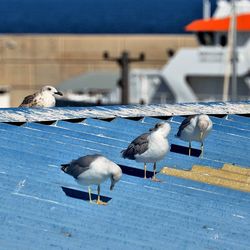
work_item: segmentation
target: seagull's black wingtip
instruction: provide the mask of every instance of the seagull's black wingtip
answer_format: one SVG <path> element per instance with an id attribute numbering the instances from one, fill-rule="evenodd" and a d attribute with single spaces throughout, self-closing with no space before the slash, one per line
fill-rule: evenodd
<path id="1" fill-rule="evenodd" d="M 61 164 L 61 170 L 66 173 L 67 173 L 67 169 L 69 166 L 69 164 Z"/>
<path id="2" fill-rule="evenodd" d="M 120 152 L 122 157 L 125 158 L 127 157 L 125 157 L 126 151 L 125 149 Z"/>

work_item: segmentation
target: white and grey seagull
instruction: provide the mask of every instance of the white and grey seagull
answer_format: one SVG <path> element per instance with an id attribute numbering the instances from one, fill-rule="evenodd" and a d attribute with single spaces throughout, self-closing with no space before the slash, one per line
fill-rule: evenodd
<path id="1" fill-rule="evenodd" d="M 55 88 L 51 86 L 45 86 L 42 88 L 37 92 L 31 95 L 25 97 L 22 103 L 21 103 L 19 107 L 54 107 L 56 102 L 54 94 L 55 95 L 60 95 L 60 96 L 64 95 Z"/>
<path id="2" fill-rule="evenodd" d="M 208 115 L 202 114 L 198 115 L 194 115 L 190 116 L 183 120 L 180 126 L 177 134 L 176 137 L 189 142 L 189 157 L 191 154 L 191 143 L 192 141 L 196 141 L 201 143 L 201 155 L 203 158 L 204 145 L 204 141 L 205 139 L 212 129 L 213 124 L 211 120 Z"/>
<path id="3" fill-rule="evenodd" d="M 98 197 L 96 203 L 100 205 L 106 205 L 106 202 L 101 201 L 100 196 L 100 184 L 109 178 L 111 181 L 110 190 L 113 190 L 114 186 L 120 179 L 122 175 L 122 171 L 120 167 L 116 164 L 103 156 L 98 154 L 88 155 L 81 157 L 76 160 L 72 160 L 69 164 L 62 164 L 61 170 L 66 173 L 74 177 L 77 183 L 84 186 L 88 186 L 89 200 L 92 204 L 90 185 L 97 185 Z"/>
<path id="4" fill-rule="evenodd" d="M 167 137 L 171 129 L 170 124 L 165 122 L 161 122 L 156 124 L 154 128 L 150 129 L 148 133 L 144 133 L 135 139 L 131 142 L 127 149 L 122 151 L 122 157 L 139 162 L 144 162 L 144 178 L 148 178 L 147 177 L 146 173 L 147 169 L 146 163 L 154 163 L 153 171 L 154 173 L 152 179 L 154 181 L 160 181 L 156 177 L 156 162 L 163 159 L 169 150 L 169 145 Z"/>

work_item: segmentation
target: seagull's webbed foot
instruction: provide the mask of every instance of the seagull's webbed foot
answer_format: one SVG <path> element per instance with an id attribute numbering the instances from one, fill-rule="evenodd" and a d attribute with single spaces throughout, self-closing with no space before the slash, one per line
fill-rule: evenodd
<path id="1" fill-rule="evenodd" d="M 154 173 L 152 178 L 150 179 L 153 181 L 157 182 L 161 182 L 161 180 L 157 178 L 156 177 L 156 162 L 155 162 L 153 167 L 153 171 Z"/>
<path id="2" fill-rule="evenodd" d="M 154 176 L 151 178 L 152 181 L 157 182 L 161 182 L 163 181 L 159 179 Z"/>
<path id="3" fill-rule="evenodd" d="M 101 201 L 102 200 L 97 200 L 96 203 L 98 205 L 107 205 L 109 203 L 105 202 Z"/>
<path id="4" fill-rule="evenodd" d="M 99 184 L 97 189 L 98 193 L 98 197 L 96 201 L 96 204 L 99 205 L 107 205 L 107 202 L 105 202 L 101 201 L 100 196 L 100 184 Z"/>

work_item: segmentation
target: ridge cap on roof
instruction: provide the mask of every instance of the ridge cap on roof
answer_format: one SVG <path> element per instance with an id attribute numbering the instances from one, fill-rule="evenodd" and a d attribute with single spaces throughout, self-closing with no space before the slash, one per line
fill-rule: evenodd
<path id="1" fill-rule="evenodd" d="M 0 109 L 0 122 L 29 122 L 50 121 L 63 120 L 80 119 L 91 118 L 108 119 L 118 117 L 125 117 L 129 118 L 136 117 L 143 117 L 147 116 L 152 117 L 165 117 L 181 115 L 185 115 L 200 114 L 200 113 L 214 115 L 241 114 L 250 114 L 250 101 L 243 101 L 239 102 L 228 102 L 190 103 L 168 104 L 133 105 L 124 105 L 81 107 L 65 107 L 43 108 L 6 108 Z"/>

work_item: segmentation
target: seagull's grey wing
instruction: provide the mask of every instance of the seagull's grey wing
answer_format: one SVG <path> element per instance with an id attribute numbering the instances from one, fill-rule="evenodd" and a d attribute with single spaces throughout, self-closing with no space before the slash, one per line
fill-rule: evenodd
<path id="1" fill-rule="evenodd" d="M 36 98 L 37 94 L 36 92 L 35 94 L 29 95 L 25 97 L 23 101 L 20 105 L 19 107 L 31 107 L 36 105 L 37 104 L 35 96 Z"/>
<path id="2" fill-rule="evenodd" d="M 185 119 L 184 119 L 179 127 L 179 128 L 178 132 L 176 136 L 179 137 L 181 136 L 181 133 L 185 128 L 186 127 L 190 124 L 191 119 L 195 117 L 195 115 L 190 115 L 192 116 L 189 116 Z"/>
<path id="3" fill-rule="evenodd" d="M 133 160 L 135 160 L 135 155 L 139 154 L 140 155 L 144 153 L 148 148 L 148 136 L 151 134 L 149 133 L 144 133 L 131 142 L 127 149 L 122 151 L 122 156 L 123 158 L 127 158 Z"/>
<path id="4" fill-rule="evenodd" d="M 90 167 L 91 163 L 99 157 L 102 155 L 94 154 L 96 155 L 87 155 L 83 157 L 78 158 L 77 160 L 73 160 L 70 164 L 64 164 L 60 165 L 63 167 L 61 169 L 66 173 L 76 178 L 81 174 L 90 169 Z"/>

